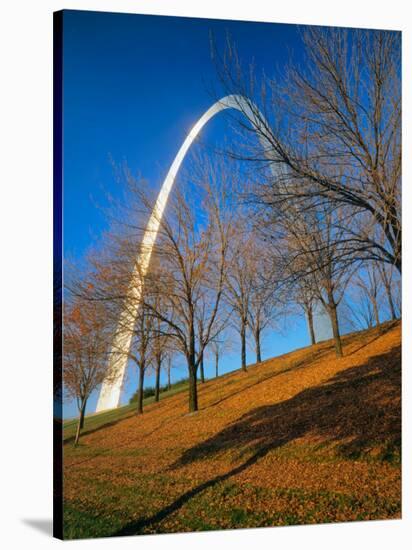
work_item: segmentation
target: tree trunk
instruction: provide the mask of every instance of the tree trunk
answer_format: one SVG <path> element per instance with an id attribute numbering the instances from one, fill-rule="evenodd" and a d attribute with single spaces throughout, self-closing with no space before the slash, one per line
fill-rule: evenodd
<path id="1" fill-rule="evenodd" d="M 397 315 L 395 305 L 393 300 L 391 284 L 392 282 L 392 275 L 389 278 L 384 266 L 379 267 L 379 272 L 381 280 L 384 286 L 387 297 L 389 307 L 391 316 L 391 320 L 394 321 L 397 319 Z"/>
<path id="2" fill-rule="evenodd" d="M 159 402 L 160 396 L 160 378 L 161 364 L 161 360 L 157 359 L 155 377 L 155 402 Z"/>
<path id="3" fill-rule="evenodd" d="M 78 424 L 77 427 L 75 439 L 74 444 L 74 446 L 77 446 L 79 441 L 81 431 L 82 427 L 83 429 L 85 412 L 87 400 L 85 399 L 82 404 L 81 406 Z"/>
<path id="4" fill-rule="evenodd" d="M 206 382 L 205 381 L 204 370 L 204 360 L 203 351 L 201 356 L 200 363 L 200 378 L 202 383 Z"/>
<path id="5" fill-rule="evenodd" d="M 189 351 L 187 357 L 189 376 L 189 412 L 194 412 L 198 410 L 197 382 L 197 375 L 195 361 L 195 335 L 193 327 L 193 323 L 190 328 Z"/>
<path id="6" fill-rule="evenodd" d="M 312 345 L 316 344 L 316 340 L 315 336 L 313 320 L 313 311 L 312 306 L 308 306 L 306 310 L 307 316 L 307 320 L 309 331 L 310 336 L 311 344 Z"/>
<path id="7" fill-rule="evenodd" d="M 330 318 L 332 326 L 333 336 L 334 337 L 336 354 L 339 358 L 343 356 L 342 345 L 339 329 L 339 326 L 337 312 L 337 307 L 335 303 L 331 303 L 328 308 Z"/>
<path id="8" fill-rule="evenodd" d="M 390 285 L 388 282 L 384 282 L 384 284 L 386 292 L 392 320 L 395 321 L 397 318 L 396 311 L 392 295 L 392 291 L 391 290 Z"/>
<path id="9" fill-rule="evenodd" d="M 242 321 L 241 329 L 240 333 L 241 339 L 241 367 L 243 371 L 247 371 L 246 362 L 246 323 Z"/>
<path id="10" fill-rule="evenodd" d="M 375 319 L 375 323 L 376 327 L 379 327 L 380 325 L 379 311 L 377 303 L 377 301 L 375 298 L 371 298 L 374 314 Z"/>
<path id="11" fill-rule="evenodd" d="M 258 327 L 255 331 L 254 338 L 255 336 L 256 354 L 256 362 L 259 363 L 261 362 L 261 349 L 260 334 L 260 330 Z"/>
<path id="12" fill-rule="evenodd" d="M 86 409 L 87 399 L 85 399 L 83 409 L 80 415 L 80 429 L 82 430 L 84 427 L 85 411 Z"/>
<path id="13" fill-rule="evenodd" d="M 218 376 L 218 369 L 219 357 L 219 353 L 217 352 L 215 352 L 215 367 L 216 379 Z"/>
<path id="14" fill-rule="evenodd" d="M 397 318 L 397 316 L 393 300 L 391 291 L 389 289 L 388 296 L 388 301 L 390 308 L 391 316 L 391 318 L 394 322 Z"/>
<path id="15" fill-rule="evenodd" d="M 194 412 L 198 410 L 197 387 L 197 380 L 196 373 L 194 367 L 190 367 L 189 370 L 189 412 Z"/>
<path id="16" fill-rule="evenodd" d="M 139 366 L 139 384 L 138 389 L 137 410 L 137 414 L 140 414 L 139 415 L 143 413 L 143 401 L 144 379 L 144 372 L 145 370 L 143 365 Z"/>

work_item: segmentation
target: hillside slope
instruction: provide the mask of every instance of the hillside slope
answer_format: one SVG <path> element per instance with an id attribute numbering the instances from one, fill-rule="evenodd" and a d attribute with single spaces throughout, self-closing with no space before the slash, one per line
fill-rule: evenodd
<path id="1" fill-rule="evenodd" d="M 70 538 L 214 529 L 400 517 L 400 361 L 401 325 L 397 323 L 377 329 L 344 337 L 344 358 L 336 359 L 331 341 L 322 343 L 252 366 L 246 374 L 239 371 L 200 385 L 199 397 L 200 409 L 196 414 L 187 414 L 187 392 L 181 393 L 147 407 L 143 417 L 131 416 L 85 435 L 79 448 L 66 443 L 64 451 L 65 537 Z"/>

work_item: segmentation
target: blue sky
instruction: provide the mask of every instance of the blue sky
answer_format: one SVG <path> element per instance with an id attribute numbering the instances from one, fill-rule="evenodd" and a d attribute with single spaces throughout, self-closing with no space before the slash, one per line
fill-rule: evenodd
<path id="1" fill-rule="evenodd" d="M 210 35 L 212 31 L 219 48 L 223 48 L 226 34 L 230 33 L 242 59 L 255 62 L 256 69 L 270 74 L 282 68 L 292 54 L 297 62 L 302 54 L 298 27 L 293 25 L 256 23 L 156 16 L 149 16 L 73 11 L 64 11 L 63 70 L 64 154 L 64 255 L 79 258 L 107 226 L 103 213 L 96 205 L 105 206 L 107 193 L 117 196 L 121 191 L 114 177 L 111 158 L 116 165 L 125 161 L 133 172 L 138 172 L 154 186 L 159 187 L 178 149 L 191 127 L 216 98 L 210 92 L 217 85 L 215 68 L 210 53 Z M 269 357 L 309 344 L 304 319 L 296 319 L 285 334 L 267 333 L 263 343 L 263 356 Z M 212 120 L 202 133 L 202 140 L 212 146 L 231 139 L 226 119 L 222 116 Z M 237 352 L 222 360 L 222 372 L 238 367 L 239 360 Z M 136 388 L 137 378 L 131 373 L 122 399 L 125 403 Z M 65 416 L 74 416 L 78 412 L 72 403 L 64 407 Z M 175 369 L 175 380 L 187 375 L 181 361 L 180 368 Z M 96 399 L 94 395 L 88 406 L 89 413 L 95 408 Z M 212 376 L 214 366 L 206 364 L 206 374 Z M 153 377 L 147 377 L 147 384 L 153 384 Z M 254 353 L 251 349 L 249 361 L 253 362 Z"/>

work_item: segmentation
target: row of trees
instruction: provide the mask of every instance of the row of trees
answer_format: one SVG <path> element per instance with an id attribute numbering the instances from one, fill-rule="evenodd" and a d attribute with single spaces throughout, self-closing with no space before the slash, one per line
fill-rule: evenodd
<path id="1" fill-rule="evenodd" d="M 322 304 L 330 318 L 338 356 L 342 354 L 337 308 L 354 273 L 361 270 L 363 282 L 369 270 L 378 271 L 377 277 L 384 284 L 390 304 L 392 318 L 396 315 L 392 293 L 392 282 L 401 276 L 401 76 L 400 34 L 396 32 L 307 27 L 302 34 L 305 55 L 303 63 L 292 62 L 283 72 L 271 78 L 257 75 L 251 67 L 243 67 L 232 44 L 222 56 L 214 52 L 223 93 L 247 98 L 247 103 L 239 101 L 240 120 L 235 120 L 241 138 L 231 153 L 232 158 L 249 161 L 254 182 L 245 193 L 245 199 L 260 212 L 266 237 L 277 249 L 272 257 L 277 266 L 283 264 L 281 277 L 286 282 L 296 282 L 304 299 L 304 308 L 310 318 L 313 299 Z M 251 140 L 249 135 L 256 133 L 260 140 Z M 262 152 L 262 143 L 266 143 L 266 149 Z"/>
<path id="2" fill-rule="evenodd" d="M 213 354 L 217 373 L 222 352 L 225 347 L 227 335 L 232 329 L 238 331 L 241 344 L 241 368 L 246 371 L 246 334 L 249 330 L 254 337 L 257 361 L 261 360 L 261 333 L 275 320 L 275 288 L 264 274 L 268 262 L 265 246 L 234 201 L 235 176 L 221 163 L 217 168 L 203 158 L 195 160 L 189 181 L 185 178 L 178 182 L 168 206 L 167 214 L 161 220 L 149 272 L 145 277 L 142 294 L 135 299 L 129 287 L 130 278 L 147 220 L 153 209 L 154 202 L 143 183 L 126 172 L 127 194 L 127 213 L 122 206 L 112 227 L 99 251 L 88 255 L 88 271 L 74 272 L 68 285 L 73 307 L 80 307 L 79 303 L 95 303 L 104 309 L 104 320 L 110 337 L 107 342 L 106 363 L 110 354 L 126 353 L 138 370 L 138 389 L 137 412 L 142 413 L 144 377 L 148 369 L 153 369 L 156 376 L 157 397 L 160 383 L 160 371 L 166 360 L 177 353 L 184 357 L 187 367 L 189 382 L 189 411 L 198 410 L 197 388 L 198 378 L 204 381 L 203 365 L 206 352 Z M 115 330 L 133 334 L 130 350 L 111 348 Z M 135 308 L 134 299 L 140 301 L 136 322 L 130 323 L 130 317 L 124 314 L 124 308 Z"/>
<path id="3" fill-rule="evenodd" d="M 245 72 L 232 46 L 223 57 L 215 56 L 220 81 L 225 92 L 249 98 L 249 110 L 238 104 L 249 123 L 234 118 L 240 141 L 224 160 L 212 164 L 206 157 L 195 157 L 189 173 L 178 180 L 158 232 L 149 271 L 144 280 L 142 295 L 137 298 L 130 287 L 130 276 L 155 199 L 146 184 L 125 172 L 127 192 L 99 251 L 89 255 L 87 268 L 69 278 L 69 297 L 65 327 L 78 320 L 74 312 L 98 317 L 104 327 L 97 328 L 102 348 L 95 356 L 103 373 L 110 354 L 127 352 L 111 347 L 113 333 L 118 329 L 133 336 L 128 356 L 139 368 L 138 412 L 142 412 L 145 370 L 154 368 L 158 388 L 162 364 L 176 353 L 185 359 L 189 381 L 189 411 L 198 410 L 197 382 L 204 379 L 204 360 L 207 350 L 216 356 L 216 371 L 227 331 L 238 332 L 241 369 L 246 370 L 247 333 L 253 337 L 257 361 L 261 361 L 261 333 L 299 306 L 307 318 L 311 343 L 315 343 L 314 315 L 321 307 L 330 319 L 337 356 L 343 355 L 338 309 L 368 326 L 400 315 L 401 232 L 400 203 L 400 47 L 397 33 L 312 28 L 303 34 L 307 62 L 301 71 L 293 64 L 282 80 L 256 77 L 249 69 Z M 138 320 L 130 324 L 130 316 L 122 314 L 125 307 L 134 307 L 139 299 Z M 76 390 L 72 392 L 80 401 L 80 413 L 88 396 Z M 250 139 L 250 131 L 265 140 Z M 93 320 L 84 330 L 95 330 Z M 269 144 L 262 155 L 261 142 Z M 93 390 L 102 378 L 95 376 Z"/>

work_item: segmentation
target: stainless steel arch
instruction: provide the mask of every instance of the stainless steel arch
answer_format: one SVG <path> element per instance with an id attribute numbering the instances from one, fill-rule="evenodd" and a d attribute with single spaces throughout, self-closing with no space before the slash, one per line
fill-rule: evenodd
<path id="1" fill-rule="evenodd" d="M 137 315 L 144 277 L 148 270 L 152 251 L 166 204 L 175 179 L 181 164 L 188 150 L 205 124 L 218 113 L 226 109 L 236 109 L 244 113 L 247 119 L 252 122 L 256 130 L 266 122 L 255 105 L 251 101 L 240 95 L 229 95 L 219 100 L 208 109 L 198 121 L 187 136 L 176 156 L 164 180 L 143 238 L 135 267 L 132 274 L 129 290 L 130 302 L 124 309 L 120 317 L 117 330 L 114 337 L 110 362 L 108 366 L 108 372 L 117 372 L 116 378 L 114 382 L 107 379 L 103 382 L 97 405 L 96 412 L 114 408 L 119 405 L 122 386 L 128 358 L 126 353 L 130 348 L 132 337 L 132 332 L 123 328 L 132 326 L 135 321 Z M 264 149 L 269 145 L 263 134 L 257 133 Z"/>

